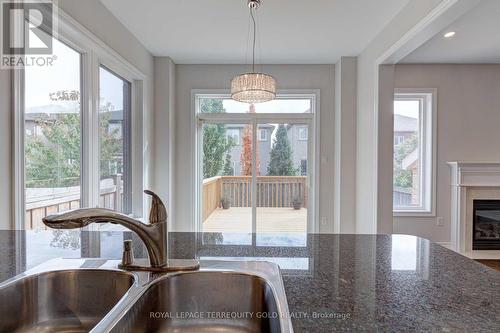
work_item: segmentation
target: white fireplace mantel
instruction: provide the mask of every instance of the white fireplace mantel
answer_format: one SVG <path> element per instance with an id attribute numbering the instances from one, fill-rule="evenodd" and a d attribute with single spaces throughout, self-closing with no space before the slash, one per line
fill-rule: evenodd
<path id="1" fill-rule="evenodd" d="M 472 188 L 498 188 L 500 191 L 500 162 L 471 162 L 458 161 L 454 162 L 447 162 L 451 169 L 451 248 L 456 251 L 467 256 L 479 259 L 494 258 L 500 258 L 500 251 L 472 251 L 472 238 L 471 230 L 472 222 L 467 213 L 467 192 L 472 190 Z"/>

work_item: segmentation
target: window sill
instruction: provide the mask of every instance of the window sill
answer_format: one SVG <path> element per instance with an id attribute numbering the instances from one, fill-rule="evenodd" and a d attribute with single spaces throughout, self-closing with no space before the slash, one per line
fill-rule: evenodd
<path id="1" fill-rule="evenodd" d="M 436 216 L 435 212 L 431 211 L 393 211 L 393 217 L 436 217 Z"/>

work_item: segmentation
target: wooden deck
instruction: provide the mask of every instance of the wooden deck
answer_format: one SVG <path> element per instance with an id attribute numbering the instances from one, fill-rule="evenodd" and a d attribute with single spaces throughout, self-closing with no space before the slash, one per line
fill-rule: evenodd
<path id="1" fill-rule="evenodd" d="M 307 233 L 307 209 L 303 208 L 299 210 L 295 210 L 292 208 L 283 208 L 259 207 L 257 210 L 257 231 L 264 233 L 274 233 L 278 232 L 289 233 Z M 203 232 L 228 232 L 247 233 L 252 231 L 252 207 L 231 207 L 230 209 L 224 210 L 219 208 L 213 211 L 212 213 L 203 224 Z"/>

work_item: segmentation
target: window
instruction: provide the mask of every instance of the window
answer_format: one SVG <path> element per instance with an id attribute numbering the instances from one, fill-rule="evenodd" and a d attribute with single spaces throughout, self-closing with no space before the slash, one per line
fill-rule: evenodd
<path id="1" fill-rule="evenodd" d="M 131 83 L 118 76 L 106 68 L 101 66 L 100 72 L 99 120 L 100 134 L 99 138 L 100 152 L 100 200 L 99 205 L 104 208 L 112 209 L 120 212 L 127 213 L 131 213 L 131 200 L 130 143 L 130 133 Z"/>
<path id="2" fill-rule="evenodd" d="M 395 213 L 410 214 L 420 213 L 432 214 L 434 210 L 434 192 L 435 186 L 433 178 L 434 171 L 435 109 L 434 104 L 433 91 L 413 90 L 399 90 L 395 92 L 394 111 L 393 189 L 393 209 Z"/>
<path id="3" fill-rule="evenodd" d="M 144 76 L 112 49 L 106 46 L 88 31 L 74 25 L 64 17 L 59 17 L 60 24 L 57 38 L 46 36 L 53 39 L 54 62 L 49 66 L 28 66 L 22 70 L 13 70 L 15 91 L 14 108 L 14 125 L 15 221 L 15 229 L 32 229 L 45 228 L 41 219 L 47 215 L 81 207 L 104 207 L 141 217 L 143 201 L 142 188 L 143 165 L 139 156 L 133 157 L 133 152 L 142 153 L 143 128 L 133 125 L 134 114 L 142 114 L 143 97 L 146 93 L 143 84 Z M 133 172 L 136 172 L 136 181 L 132 182 Z M 133 167 L 133 161 L 137 161 L 137 168 Z"/>
<path id="4" fill-rule="evenodd" d="M 60 41 L 53 39 L 54 54 L 60 59 L 51 66 L 29 66 L 25 68 L 24 93 L 24 133 L 25 187 L 24 192 L 25 214 L 25 229 L 31 229 L 43 228 L 42 218 L 48 214 L 78 208 L 81 202 L 81 150 L 82 146 L 81 137 L 82 130 L 80 73 L 81 69 L 81 54 Z"/>
<path id="5" fill-rule="evenodd" d="M 308 140 L 308 132 L 307 127 L 299 127 L 298 130 L 298 139 L 303 141 Z"/>
<path id="6" fill-rule="evenodd" d="M 240 129 L 229 128 L 226 130 L 228 139 L 232 140 L 232 144 L 235 145 L 240 145 Z"/>
<path id="7" fill-rule="evenodd" d="M 195 190 L 197 203 L 197 227 L 204 232 L 225 233 L 218 237 L 217 242 L 236 244 L 250 244 L 254 242 L 261 247 L 271 243 L 296 244 L 305 244 L 310 221 L 314 221 L 314 186 L 311 180 L 313 167 L 308 168 L 307 164 L 313 163 L 314 150 L 315 146 L 310 144 L 307 133 L 315 128 L 314 95 L 280 97 L 272 102 L 253 105 L 235 102 L 226 95 L 195 94 L 196 136 L 195 144 L 196 178 Z M 297 133 L 300 129 L 305 130 L 306 135 L 305 140 L 299 140 Z M 238 145 L 227 142 L 225 138 L 235 138 L 238 134 Z M 256 239 L 252 238 L 251 232 L 257 233 Z M 273 236 L 267 233 L 278 233 Z M 241 112 L 245 107 L 247 112 Z"/>
<path id="8" fill-rule="evenodd" d="M 267 136 L 268 138 L 268 130 L 266 129 L 259 129 L 259 137 L 258 135 L 259 141 L 266 141 L 268 140 Z"/>

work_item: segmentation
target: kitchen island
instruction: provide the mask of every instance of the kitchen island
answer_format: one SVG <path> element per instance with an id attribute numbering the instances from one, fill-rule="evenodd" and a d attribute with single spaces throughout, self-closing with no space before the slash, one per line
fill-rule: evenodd
<path id="1" fill-rule="evenodd" d="M 277 263 L 281 268 L 291 317 L 295 332 L 323 332 L 340 331 L 363 332 L 398 332 L 425 331 L 448 332 L 500 332 L 500 273 L 427 240 L 412 236 L 400 235 L 263 234 L 179 233 L 169 233 L 169 257 L 174 258 L 197 258 L 201 260 L 263 260 Z M 123 241 L 131 238 L 136 258 L 146 257 L 146 251 L 140 239 L 134 233 L 113 231 L 48 230 L 44 231 L 0 231 L 0 282 L 8 279 L 50 259 L 61 257 L 68 258 L 96 258 L 121 259 Z"/>

